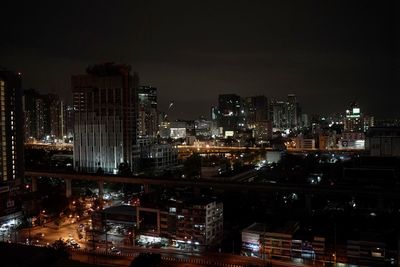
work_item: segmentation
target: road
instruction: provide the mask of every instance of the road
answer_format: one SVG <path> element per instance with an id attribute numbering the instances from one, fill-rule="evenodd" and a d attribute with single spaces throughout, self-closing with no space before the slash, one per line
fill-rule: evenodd
<path id="1" fill-rule="evenodd" d="M 27 238 L 31 238 L 32 241 L 40 245 L 44 245 L 53 243 L 55 241 L 60 239 L 67 240 L 68 238 L 72 238 L 78 242 L 81 246 L 85 246 L 84 238 L 79 239 L 77 229 L 80 224 L 85 224 L 90 219 L 85 219 L 78 222 L 57 227 L 53 224 L 49 223 L 43 226 L 38 226 L 30 228 L 23 229 L 19 231 L 19 242 L 25 242 Z M 44 237 L 38 238 L 42 233 Z"/>
<path id="2" fill-rule="evenodd" d="M 219 188 L 225 190 L 233 190 L 257 192 L 278 192 L 297 193 L 317 195 L 325 195 L 363 197 L 375 198 L 396 199 L 400 198 L 400 186 L 384 187 L 373 187 L 373 191 L 370 187 L 361 186 L 356 188 L 350 185 L 316 185 L 287 183 L 281 184 L 241 182 L 231 181 L 230 182 L 217 180 L 201 179 L 192 180 L 186 179 L 143 177 L 127 177 L 108 175 L 82 174 L 78 173 L 44 172 L 26 171 L 24 176 L 34 178 L 47 177 L 51 177 L 63 179 L 67 181 L 74 180 L 82 180 L 111 183 L 118 183 L 148 185 L 179 186 L 189 186 L 203 188 Z"/>
<path id="3" fill-rule="evenodd" d="M 94 263 L 99 265 L 116 266 L 128 266 L 135 256 L 141 253 L 154 253 L 161 254 L 163 261 L 163 266 L 203 266 L 216 264 L 227 267 L 239 267 L 251 264 L 263 266 L 266 262 L 258 258 L 248 257 L 237 255 L 217 253 L 209 253 L 199 254 L 173 249 L 160 248 L 162 249 L 139 247 L 118 247 L 122 255 L 114 255 L 106 252 L 105 244 L 96 244 L 95 255 L 90 251 L 92 244 L 83 239 L 79 240 L 76 229 L 81 222 L 76 223 L 63 226 L 58 229 L 51 227 L 35 227 L 30 229 L 24 229 L 19 232 L 19 242 L 24 242 L 29 235 L 29 230 L 31 237 L 44 233 L 44 237 L 39 241 L 38 245 L 45 245 L 61 238 L 66 239 L 71 236 L 80 244 L 82 249 L 76 250 L 71 250 L 72 259 L 88 263 Z M 297 264 L 292 261 L 287 261 L 271 260 L 272 266 L 308 266 L 304 264 Z M 322 264 L 316 264 L 315 266 L 322 266 Z"/>

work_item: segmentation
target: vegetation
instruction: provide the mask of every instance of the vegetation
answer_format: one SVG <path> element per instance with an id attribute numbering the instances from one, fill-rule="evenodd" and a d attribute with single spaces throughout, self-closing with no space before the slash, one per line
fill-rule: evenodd
<path id="1" fill-rule="evenodd" d="M 201 156 L 195 153 L 188 157 L 184 163 L 183 171 L 184 175 L 188 178 L 192 178 L 199 177 L 201 173 L 201 160 L 202 162 Z"/>

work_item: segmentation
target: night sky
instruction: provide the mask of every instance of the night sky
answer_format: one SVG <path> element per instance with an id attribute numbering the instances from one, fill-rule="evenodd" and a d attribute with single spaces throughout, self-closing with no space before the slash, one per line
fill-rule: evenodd
<path id="1" fill-rule="evenodd" d="M 70 78 L 72 74 L 84 73 L 87 66 L 94 63 L 111 62 L 130 64 L 139 73 L 142 84 L 156 86 L 159 91 L 160 110 L 166 110 L 171 99 L 176 103 L 169 115 L 173 118 L 196 118 L 200 115 L 209 116 L 210 106 L 216 105 L 218 93 L 235 93 L 246 96 L 263 94 L 272 98 L 284 99 L 288 93 L 296 93 L 305 113 L 321 113 L 342 112 L 352 100 L 358 101 L 363 111 L 379 116 L 400 117 L 399 55 L 400 51 L 399 1 L 249 1 L 171 1 L 107 1 L 103 0 L 83 1 L 15 1 L 7 0 L 0 3 L 0 66 L 22 72 L 24 88 L 35 88 L 43 92 L 56 92 L 71 101 Z"/>

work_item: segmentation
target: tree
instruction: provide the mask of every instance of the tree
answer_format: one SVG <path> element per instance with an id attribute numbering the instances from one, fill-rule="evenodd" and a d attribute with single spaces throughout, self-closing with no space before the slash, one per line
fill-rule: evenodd
<path id="1" fill-rule="evenodd" d="M 57 194 L 50 194 L 48 197 L 43 199 L 42 203 L 43 209 L 47 211 L 45 212 L 48 214 L 58 214 L 62 212 L 68 205 L 68 200 L 66 196 L 65 195 Z"/>
<path id="2" fill-rule="evenodd" d="M 192 178 L 198 176 L 200 176 L 201 170 L 201 156 L 195 153 L 188 157 L 184 163 L 183 171 L 186 176 L 187 177 Z"/>
<path id="3" fill-rule="evenodd" d="M 103 175 L 104 174 L 104 170 L 100 167 L 99 166 L 96 172 L 97 175 Z"/>
<path id="4" fill-rule="evenodd" d="M 70 254 L 68 250 L 68 247 L 66 242 L 60 239 L 55 241 L 51 244 L 51 248 L 52 248 L 54 253 L 57 258 L 69 258 Z"/>
<path id="5" fill-rule="evenodd" d="M 134 259 L 129 266 L 132 267 L 137 267 L 135 266 L 142 267 L 140 266 L 156 267 L 161 265 L 161 256 L 160 254 L 146 253 L 142 253 Z"/>
<path id="6" fill-rule="evenodd" d="M 78 200 L 75 203 L 75 211 L 78 216 L 81 217 L 83 216 L 85 210 L 82 202 Z"/>
<path id="7" fill-rule="evenodd" d="M 121 163 L 120 163 L 118 167 L 118 175 L 123 176 L 132 176 L 132 172 L 129 164 L 125 162 Z"/>

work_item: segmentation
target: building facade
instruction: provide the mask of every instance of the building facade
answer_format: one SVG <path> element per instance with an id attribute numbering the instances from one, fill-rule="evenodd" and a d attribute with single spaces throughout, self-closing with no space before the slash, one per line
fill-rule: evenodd
<path id="1" fill-rule="evenodd" d="M 364 132 L 364 121 L 362 115 L 361 110 L 355 102 L 350 103 L 350 108 L 346 110 L 346 112 L 344 120 L 344 130 L 350 132 Z"/>
<path id="2" fill-rule="evenodd" d="M 136 229 L 135 238 L 138 243 L 150 244 L 161 243 L 173 245 L 184 249 L 193 250 L 203 250 L 210 246 L 217 245 L 222 241 L 223 235 L 223 203 L 212 198 L 196 198 L 188 199 L 174 198 L 174 200 L 153 201 L 152 203 L 142 203 L 135 207 L 119 206 L 115 206 L 92 214 L 93 223 L 96 221 L 96 230 L 103 230 L 108 220 L 114 223 L 135 225 Z M 107 212 L 109 216 L 100 215 Z"/>
<path id="3" fill-rule="evenodd" d="M 367 133 L 365 143 L 365 148 L 369 152 L 371 156 L 386 157 L 400 157 L 400 127 L 371 127 Z"/>
<path id="4" fill-rule="evenodd" d="M 157 88 L 149 86 L 140 86 L 138 89 L 138 121 L 137 119 L 138 125 L 138 138 L 145 137 L 156 137 L 158 133 L 158 121 L 157 98 Z"/>
<path id="5" fill-rule="evenodd" d="M 222 94 L 224 95 L 219 95 L 218 100 L 218 108 L 217 121 L 218 127 L 222 127 L 223 132 L 230 131 L 237 131 L 241 127 L 243 115 L 244 111 L 242 108 L 242 101 L 240 96 L 235 94 Z"/>
<path id="6" fill-rule="evenodd" d="M 288 94 L 287 99 L 287 116 L 288 128 L 293 129 L 298 128 L 300 125 L 301 127 L 301 112 L 299 104 L 297 101 L 296 96 L 295 94 Z"/>
<path id="7" fill-rule="evenodd" d="M 13 216 L 21 210 L 21 207 L 17 197 L 22 179 L 24 178 L 24 152 L 23 119 L 22 101 L 21 80 L 21 75 L 12 71 L 0 70 L 0 156 L 0 221 L 7 220 L 9 216 Z"/>
<path id="8" fill-rule="evenodd" d="M 160 219 L 159 220 L 160 237 L 168 239 L 171 242 L 182 248 L 189 249 L 204 250 L 208 246 L 219 244 L 222 240 L 223 236 L 223 203 L 213 199 L 199 198 L 182 200 L 181 198 L 169 203 L 163 208 L 159 212 Z"/>
<path id="9" fill-rule="evenodd" d="M 177 159 L 178 157 L 178 151 L 175 145 L 167 144 L 161 144 L 154 142 L 154 139 L 148 138 L 139 138 L 138 141 L 138 145 L 140 149 L 140 170 L 155 175 L 161 174 L 165 171 L 173 169 L 178 163 Z"/>
<path id="10" fill-rule="evenodd" d="M 24 90 L 23 101 L 23 107 L 25 122 L 25 141 L 35 140 L 46 141 L 57 139 L 62 139 L 65 134 L 65 122 L 64 111 L 65 107 L 64 102 L 60 100 L 59 96 L 55 94 L 41 94 L 34 89 Z"/>
<path id="11" fill-rule="evenodd" d="M 92 172 L 103 171 L 107 173 L 116 173 L 118 167 L 121 163 L 128 164 L 132 170 L 135 170 L 139 153 L 136 147 L 136 138 L 137 90 L 139 81 L 138 76 L 130 74 L 131 68 L 126 65 L 117 65 L 110 63 L 92 66 L 87 68 L 87 74 L 72 76 L 71 80 L 73 96 L 75 117 L 74 132 L 74 167 L 76 171 Z"/>

